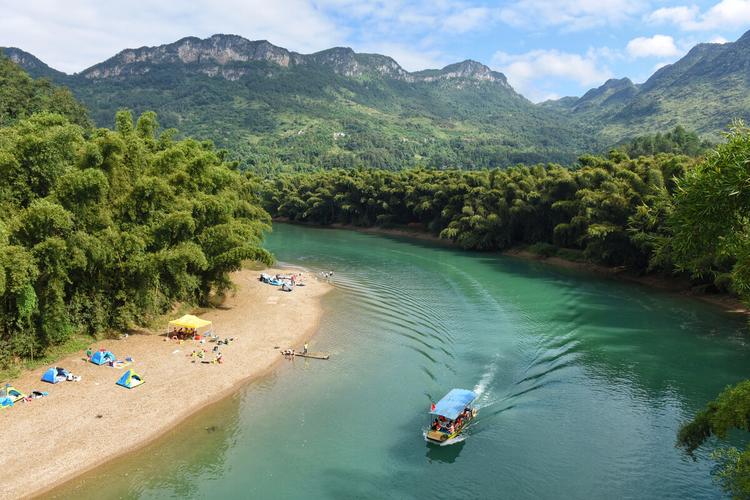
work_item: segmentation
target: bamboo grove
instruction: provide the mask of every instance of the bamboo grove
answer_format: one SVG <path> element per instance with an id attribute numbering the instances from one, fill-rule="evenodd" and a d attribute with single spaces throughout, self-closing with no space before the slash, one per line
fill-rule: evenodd
<path id="1" fill-rule="evenodd" d="M 274 216 L 296 222 L 326 225 L 335 223 L 363 226 L 416 226 L 472 250 L 502 250 L 518 245 L 531 245 L 542 253 L 578 257 L 611 266 L 625 266 L 638 272 L 684 270 L 724 291 L 731 290 L 746 296 L 750 285 L 744 206 L 748 204 L 745 193 L 729 196 L 738 203 L 722 203 L 724 193 L 731 195 L 733 184 L 743 190 L 742 173 L 720 185 L 706 185 L 711 169 L 721 169 L 723 164 L 750 158 L 747 130 L 738 125 L 724 143 L 708 154 L 703 162 L 683 155 L 661 154 L 632 159 L 622 152 L 614 151 L 607 157 L 583 156 L 573 168 L 551 165 L 475 171 L 414 169 L 395 172 L 380 170 L 323 170 L 300 174 L 281 174 L 266 180 L 262 196 L 267 210 Z M 705 238 L 694 237 L 699 231 Z M 714 184 L 723 179 L 717 175 Z"/>
<path id="2" fill-rule="evenodd" d="M 151 315 L 165 311 L 176 301 L 206 302 L 210 294 L 230 287 L 228 272 L 239 269 L 244 258 L 271 262 L 271 256 L 260 247 L 263 232 L 270 229 L 270 218 L 255 200 L 255 185 L 209 143 L 174 139 L 174 131 L 159 132 L 155 114 L 145 112 L 134 125 L 130 112 L 118 112 L 115 130 L 83 128 L 58 114 L 38 113 L 0 130 L 0 358 L 4 365 L 17 356 L 34 357 L 50 345 L 63 343 L 73 332 L 92 333 L 125 329 L 142 323 Z"/>

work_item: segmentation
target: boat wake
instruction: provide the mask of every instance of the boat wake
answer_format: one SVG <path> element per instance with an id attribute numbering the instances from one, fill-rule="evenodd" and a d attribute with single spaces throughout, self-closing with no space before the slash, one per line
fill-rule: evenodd
<path id="1" fill-rule="evenodd" d="M 485 394 L 486 390 L 493 381 L 495 377 L 497 371 L 498 363 L 500 356 L 499 354 L 496 354 L 491 362 L 487 364 L 486 368 L 479 381 L 475 386 L 473 390 L 477 395 L 479 399 Z"/>

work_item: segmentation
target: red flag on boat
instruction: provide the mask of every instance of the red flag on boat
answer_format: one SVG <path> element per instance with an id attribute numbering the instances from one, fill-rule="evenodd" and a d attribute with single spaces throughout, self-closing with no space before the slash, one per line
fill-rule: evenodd
<path id="1" fill-rule="evenodd" d="M 431 406 L 430 411 L 434 411 L 436 407 L 434 403 L 431 403 Z"/>

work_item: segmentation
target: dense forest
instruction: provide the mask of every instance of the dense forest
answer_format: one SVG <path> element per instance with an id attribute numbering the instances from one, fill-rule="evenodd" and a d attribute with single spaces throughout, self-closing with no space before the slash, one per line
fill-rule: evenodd
<path id="1" fill-rule="evenodd" d="M 735 292 L 748 299 L 746 268 L 750 262 L 742 241 L 746 231 L 743 212 L 738 210 L 734 227 L 726 214 L 716 229 L 701 220 L 703 214 L 722 206 L 725 193 L 732 200 L 742 201 L 742 178 L 711 177 L 717 191 L 710 202 L 698 198 L 697 194 L 708 196 L 710 166 L 733 162 L 749 136 L 747 130 L 739 124 L 722 144 L 702 161 L 683 155 L 662 153 L 633 159 L 616 149 L 607 157 L 583 156 L 572 169 L 553 164 L 473 171 L 410 169 L 401 171 L 337 169 L 271 176 L 265 181 L 262 196 L 265 208 L 274 215 L 291 221 L 326 225 L 336 223 L 364 226 L 416 226 L 471 250 L 503 250 L 519 244 L 532 245 L 546 253 L 578 251 L 587 260 L 611 266 L 624 266 L 639 272 L 684 270 L 696 277 L 710 278 L 718 290 Z M 708 239 L 696 238 L 696 222 L 701 222 Z M 719 234 L 727 226 L 734 230 Z M 723 245 L 714 249 L 710 242 Z"/>
<path id="2" fill-rule="evenodd" d="M 211 293 L 220 293 L 230 287 L 228 272 L 238 269 L 245 258 L 271 262 L 271 257 L 261 246 L 263 232 L 270 229 L 270 219 L 256 200 L 257 185 L 211 144 L 188 139 L 177 141 L 173 129 L 160 132 L 155 113 L 144 113 L 135 123 L 129 111 L 117 112 L 115 130 L 90 128 L 84 109 L 63 89 L 58 89 L 43 81 L 34 81 L 6 60 L 0 60 L 0 153 L 0 365 L 6 366 L 18 357 L 38 357 L 46 347 L 63 343 L 75 332 L 95 334 L 107 330 L 120 331 L 145 322 L 150 316 L 167 310 L 175 301 L 206 302 Z"/>
<path id="3" fill-rule="evenodd" d="M 695 157 L 700 156 L 708 152 L 715 144 L 699 137 L 697 133 L 688 131 L 683 127 L 679 125 L 672 130 L 663 134 L 659 132 L 655 134 L 637 136 L 624 143 L 620 144 L 616 148 L 632 158 L 643 156 L 649 156 L 664 153 L 680 154 Z"/>
<path id="4" fill-rule="evenodd" d="M 86 109 L 76 101 L 69 89 L 52 85 L 47 79 L 33 79 L 19 67 L 7 58 L 0 54 L 0 127 L 11 125 L 21 118 L 29 116 L 34 113 L 45 111 L 60 114 L 73 123 L 85 128 L 90 128 L 91 124 Z"/>
<path id="5" fill-rule="evenodd" d="M 155 114 L 145 113 L 134 123 L 129 112 L 118 112 L 115 130 L 85 130 L 61 116 L 42 112 L 0 131 L 0 362 L 7 363 L 17 356 L 34 357 L 46 347 L 64 342 L 74 332 L 98 333 L 107 330 L 121 330 L 143 323 L 149 316 L 166 311 L 175 301 L 206 302 L 210 293 L 224 291 L 230 284 L 228 272 L 239 269 L 245 258 L 271 262 L 271 256 L 260 247 L 263 231 L 270 229 L 268 216 L 255 201 L 253 182 L 234 168 L 211 144 L 190 140 L 174 141 L 171 130 L 158 134 Z"/>

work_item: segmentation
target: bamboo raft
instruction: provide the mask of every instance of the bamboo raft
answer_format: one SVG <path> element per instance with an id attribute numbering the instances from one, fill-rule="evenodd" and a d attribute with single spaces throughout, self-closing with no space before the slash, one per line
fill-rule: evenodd
<path id="1" fill-rule="evenodd" d="M 328 360 L 330 356 L 326 353 L 320 352 L 309 352 L 305 353 L 301 352 L 286 353 L 282 352 L 282 355 L 288 355 L 307 358 L 326 360 Z"/>

